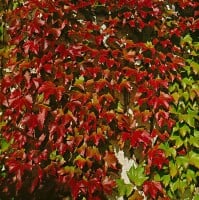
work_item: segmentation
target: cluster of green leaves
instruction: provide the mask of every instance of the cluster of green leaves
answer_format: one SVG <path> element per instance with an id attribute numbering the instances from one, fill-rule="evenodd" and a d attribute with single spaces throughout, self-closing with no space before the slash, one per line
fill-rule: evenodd
<path id="1" fill-rule="evenodd" d="M 128 172 L 127 171 L 127 175 L 130 181 L 130 183 L 124 183 L 126 182 L 122 179 L 117 179 L 118 190 L 119 192 L 119 196 L 128 197 L 131 199 L 141 199 L 144 197 L 140 194 L 139 194 L 138 190 L 135 190 L 135 188 L 140 189 L 143 184 L 148 178 L 144 172 L 144 167 L 140 165 L 141 166 L 134 167 L 136 166 L 132 166 Z"/>
<path id="2" fill-rule="evenodd" d="M 175 118 L 177 122 L 175 126 L 172 131 L 171 135 L 167 143 L 161 144 L 161 148 L 165 150 L 166 154 L 169 159 L 169 164 L 168 168 L 165 168 L 165 174 L 157 178 L 163 181 L 164 185 L 167 189 L 167 192 L 171 199 L 198 199 L 198 191 L 197 193 L 199 175 L 198 171 L 199 167 L 199 154 L 198 150 L 199 146 L 199 78 L 199 65 L 198 61 L 199 51 L 199 42 L 193 40 L 190 34 L 188 34 L 181 38 L 180 44 L 184 50 L 184 55 L 186 59 L 186 64 L 183 68 L 177 69 L 181 76 L 180 80 L 175 80 L 173 84 L 171 84 L 169 90 L 172 94 L 174 101 L 170 109 L 170 111 Z"/>

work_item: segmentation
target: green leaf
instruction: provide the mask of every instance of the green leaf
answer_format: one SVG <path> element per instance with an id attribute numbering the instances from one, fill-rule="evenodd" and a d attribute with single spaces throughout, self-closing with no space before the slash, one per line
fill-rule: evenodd
<path id="1" fill-rule="evenodd" d="M 50 160 L 56 160 L 57 153 L 56 155 L 57 151 L 55 150 L 51 152 L 50 156 Z"/>
<path id="2" fill-rule="evenodd" d="M 195 49 L 195 50 L 199 50 L 199 42 L 194 42 L 193 45 Z"/>
<path id="3" fill-rule="evenodd" d="M 188 134 L 189 134 L 191 130 L 190 131 L 190 127 L 186 124 L 183 124 L 183 125 L 179 130 L 181 136 L 184 137 Z"/>
<path id="4" fill-rule="evenodd" d="M 4 23 L 2 23 L 0 27 L 0 41 L 3 41 L 4 37 L 3 35 L 4 29 L 3 31 L 4 27 Z"/>
<path id="5" fill-rule="evenodd" d="M 161 178 L 159 174 L 157 174 L 154 176 L 154 180 L 158 182 L 162 181 L 161 180 Z"/>
<path id="6" fill-rule="evenodd" d="M 199 148 L 199 136 L 190 136 L 189 141 L 188 139 L 189 144 L 197 148 Z"/>
<path id="7" fill-rule="evenodd" d="M 185 66 L 182 68 L 184 68 L 188 75 L 189 76 L 191 72 L 191 67 L 189 66 Z"/>
<path id="8" fill-rule="evenodd" d="M 74 86 L 75 86 L 83 90 L 84 90 L 84 79 L 85 81 L 84 76 L 80 76 L 80 77 L 75 79 L 75 81 Z"/>
<path id="9" fill-rule="evenodd" d="M 1 121 L 0 124 L 0 131 L 2 127 L 6 126 L 7 122 L 3 121 Z"/>
<path id="10" fill-rule="evenodd" d="M 187 168 L 186 178 L 189 184 L 194 180 L 194 182 L 198 181 L 196 179 L 196 174 L 194 170 L 188 169 Z"/>
<path id="11" fill-rule="evenodd" d="M 147 41 L 146 43 L 146 47 L 150 48 L 154 48 L 154 44 L 153 46 L 152 42 Z"/>
<path id="12" fill-rule="evenodd" d="M 188 34 L 183 38 L 181 38 L 181 40 L 180 44 L 183 45 L 187 43 L 187 44 L 191 45 L 192 43 L 192 37 Z"/>
<path id="13" fill-rule="evenodd" d="M 175 83 L 170 85 L 169 88 L 169 90 L 170 92 L 179 91 L 179 87 L 180 87 L 178 83 L 176 81 Z"/>
<path id="14" fill-rule="evenodd" d="M 199 137 L 199 131 L 195 129 L 194 131 L 194 135 L 195 137 Z"/>
<path id="15" fill-rule="evenodd" d="M 187 183 L 186 179 L 182 179 L 184 180 L 180 180 L 179 183 L 178 188 L 182 195 L 183 193 L 184 195 L 185 190 L 187 187 Z"/>
<path id="16" fill-rule="evenodd" d="M 0 153 L 7 151 L 10 145 L 11 144 L 4 139 L 1 139 L 0 144 Z"/>
<path id="17" fill-rule="evenodd" d="M 184 90 L 187 86 L 192 86 L 192 85 L 194 82 L 194 80 L 190 78 L 185 77 L 185 79 L 184 77 L 181 81 L 181 85 L 182 84 Z"/>
<path id="18" fill-rule="evenodd" d="M 175 91 L 172 95 L 173 98 L 175 102 L 174 101 L 175 105 L 177 105 L 180 97 L 180 94 L 178 90 L 176 93 Z"/>
<path id="19" fill-rule="evenodd" d="M 192 61 L 190 64 L 191 68 L 192 66 L 193 71 L 195 74 L 199 74 L 199 64 L 196 62 Z"/>
<path id="20" fill-rule="evenodd" d="M 188 101 L 190 96 L 188 92 L 186 91 L 185 92 L 184 91 L 182 95 L 184 98 L 186 103 Z"/>
<path id="21" fill-rule="evenodd" d="M 190 151 L 189 154 L 189 164 L 194 166 L 199 169 L 199 154 L 192 151 Z"/>
<path id="22" fill-rule="evenodd" d="M 40 93 L 42 94 L 37 94 L 37 102 L 39 103 L 43 103 L 44 99 L 44 93 Z"/>
<path id="23" fill-rule="evenodd" d="M 190 126 L 194 128 L 195 128 L 195 115 L 193 114 L 179 114 L 179 121 L 182 122 L 184 121 L 185 122 Z"/>
<path id="24" fill-rule="evenodd" d="M 176 156 L 176 150 L 175 149 L 170 147 L 168 142 L 164 143 L 161 143 L 159 147 L 160 149 L 164 150 L 164 151 L 166 155 L 166 157 L 172 156 L 174 159 Z"/>
<path id="25" fill-rule="evenodd" d="M 121 113 L 122 111 L 123 113 L 123 107 L 121 103 L 119 102 L 121 101 L 118 101 L 117 108 L 117 112 Z"/>
<path id="26" fill-rule="evenodd" d="M 195 194 L 195 197 L 194 195 L 193 200 L 199 200 L 199 194 Z"/>
<path id="27" fill-rule="evenodd" d="M 132 193 L 133 189 L 133 185 L 131 184 L 126 184 L 123 179 L 116 179 L 116 181 L 119 193 L 119 196 L 127 196 L 127 197 Z"/>
<path id="28" fill-rule="evenodd" d="M 178 171 L 178 169 L 175 163 L 172 162 L 174 161 L 170 161 L 169 164 L 170 174 L 172 178 L 176 176 Z"/>
<path id="29" fill-rule="evenodd" d="M 170 185 L 171 191 L 174 193 L 178 188 L 179 182 L 178 178 L 175 182 L 171 182 Z"/>
<path id="30" fill-rule="evenodd" d="M 170 179 L 170 175 L 163 175 L 161 179 L 163 183 L 165 186 L 166 188 L 168 186 L 171 180 Z"/>
<path id="31" fill-rule="evenodd" d="M 184 143 L 181 137 L 177 135 L 176 137 L 176 135 L 172 135 L 170 138 L 171 141 L 175 141 L 175 145 L 177 148 L 181 147 Z"/>
<path id="32" fill-rule="evenodd" d="M 196 95 L 195 89 L 191 88 L 189 92 L 190 99 L 193 101 L 195 99 Z"/>
<path id="33" fill-rule="evenodd" d="M 178 167 L 182 166 L 186 169 L 188 166 L 189 162 L 189 158 L 186 156 L 179 156 L 177 157 L 176 158 L 176 163 L 178 166 Z"/>
<path id="34" fill-rule="evenodd" d="M 138 166 L 136 169 L 133 165 L 127 173 L 128 177 L 132 183 L 133 183 L 137 186 L 141 186 L 144 182 L 144 181 L 148 179 L 148 178 L 144 173 L 144 167 Z"/>

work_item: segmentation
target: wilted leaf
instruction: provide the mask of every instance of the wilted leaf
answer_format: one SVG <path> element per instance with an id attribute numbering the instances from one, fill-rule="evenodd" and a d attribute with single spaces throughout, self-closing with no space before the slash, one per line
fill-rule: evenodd
<path id="1" fill-rule="evenodd" d="M 127 199 L 130 200 L 144 200 L 144 198 L 137 190 L 132 194 L 134 195 L 132 195 Z"/>

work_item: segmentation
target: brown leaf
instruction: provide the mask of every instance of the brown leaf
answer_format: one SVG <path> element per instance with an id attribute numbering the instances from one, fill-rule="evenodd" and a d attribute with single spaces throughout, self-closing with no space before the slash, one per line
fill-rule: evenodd
<path id="1" fill-rule="evenodd" d="M 105 155 L 103 159 L 104 159 L 106 168 L 110 168 L 109 167 L 113 169 L 117 169 L 117 159 L 114 153 L 107 151 L 106 151 Z"/>

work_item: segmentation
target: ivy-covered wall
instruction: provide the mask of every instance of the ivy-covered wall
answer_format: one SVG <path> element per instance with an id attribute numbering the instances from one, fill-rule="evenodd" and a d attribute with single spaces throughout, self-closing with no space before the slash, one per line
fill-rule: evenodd
<path id="1" fill-rule="evenodd" d="M 199 136 L 199 122 L 198 111 L 199 85 L 198 80 L 199 66 L 198 61 L 199 5 L 197 1 L 163 0 L 119 0 L 115 1 L 109 0 L 26 0 L 24 1 L 6 1 L 0 6 L 6 6 L 6 9 L 0 9 L 2 21 L 0 25 L 1 42 L 6 37 L 6 43 L 1 47 L 1 61 L 0 100 L 0 199 L 51 199 L 55 200 L 64 198 L 94 200 L 116 199 L 120 197 L 131 200 L 136 199 L 198 199 L 198 176 L 199 160 L 198 156 Z M 121 177 L 123 167 L 118 159 L 118 152 L 124 152 L 125 157 L 133 163 L 131 168 L 127 171 L 128 182 Z"/>

